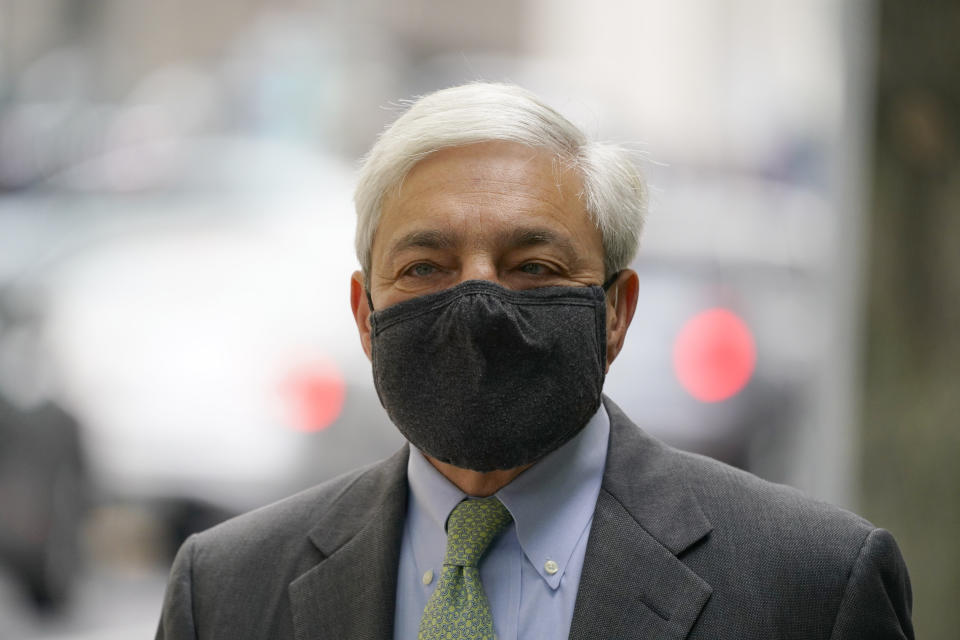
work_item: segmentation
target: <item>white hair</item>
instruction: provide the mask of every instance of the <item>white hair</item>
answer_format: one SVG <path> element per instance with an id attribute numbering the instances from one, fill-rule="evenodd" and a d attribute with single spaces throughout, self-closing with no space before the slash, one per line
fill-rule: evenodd
<path id="1" fill-rule="evenodd" d="M 486 83 L 471 83 L 438 91 L 421 97 L 381 134 L 363 162 L 354 198 L 357 213 L 356 250 L 365 278 L 369 278 L 372 246 L 385 196 L 391 189 L 398 188 L 411 169 L 428 155 L 438 150 L 489 141 L 511 141 L 551 151 L 567 166 L 579 172 L 584 187 L 579 196 L 584 199 L 586 211 L 601 233 L 604 252 L 604 265 L 607 277 L 628 266 L 636 254 L 647 206 L 646 184 L 626 149 L 615 144 L 590 142 L 579 129 L 528 91 L 514 85 Z"/>

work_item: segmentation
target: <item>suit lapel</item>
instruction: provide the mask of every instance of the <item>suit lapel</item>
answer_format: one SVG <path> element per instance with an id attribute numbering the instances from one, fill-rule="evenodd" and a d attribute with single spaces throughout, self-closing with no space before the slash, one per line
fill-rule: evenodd
<path id="1" fill-rule="evenodd" d="M 643 433 L 606 397 L 604 402 L 611 421 L 611 435 L 603 483 L 594 514 L 569 637 L 574 640 L 599 637 L 661 640 L 685 638 L 712 592 L 712 588 L 676 557 L 711 531 L 711 526 L 693 495 L 685 486 L 670 449 Z"/>
<path id="2" fill-rule="evenodd" d="M 341 493 L 326 512 L 325 516 L 310 533 L 310 540 L 326 558 L 289 585 L 295 639 L 300 640 L 317 640 L 321 638 L 348 638 L 360 640 L 392 638 L 400 543 L 407 502 L 406 464 L 408 448 L 401 451 L 359 477 Z"/>

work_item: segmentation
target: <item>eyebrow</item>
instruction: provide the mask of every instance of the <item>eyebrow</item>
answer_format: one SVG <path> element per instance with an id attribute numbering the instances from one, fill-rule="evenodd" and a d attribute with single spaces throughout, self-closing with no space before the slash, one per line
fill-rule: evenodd
<path id="1" fill-rule="evenodd" d="M 564 253 L 570 261 L 576 260 L 578 253 L 569 238 L 550 229 L 537 227 L 521 227 L 502 233 L 498 239 L 500 243 L 512 249 L 547 245 L 555 247 Z M 390 259 L 403 251 L 413 248 L 422 248 L 439 250 L 452 248 L 460 245 L 462 240 L 459 234 L 452 234 L 438 230 L 417 230 L 406 234 L 392 244 L 387 254 Z"/>
<path id="2" fill-rule="evenodd" d="M 569 238 L 546 228 L 518 228 L 507 233 L 501 240 L 505 240 L 507 245 L 514 248 L 548 245 L 554 246 L 563 252 L 570 261 L 577 259 L 577 252 Z"/>
<path id="3" fill-rule="evenodd" d="M 450 234 L 436 230 L 418 230 L 406 234 L 394 242 L 388 252 L 388 256 L 391 258 L 404 251 L 411 248 L 446 249 L 457 245 L 457 239 Z"/>

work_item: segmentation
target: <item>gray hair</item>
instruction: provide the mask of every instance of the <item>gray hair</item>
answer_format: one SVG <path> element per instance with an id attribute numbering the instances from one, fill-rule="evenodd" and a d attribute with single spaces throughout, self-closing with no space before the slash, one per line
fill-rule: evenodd
<path id="1" fill-rule="evenodd" d="M 391 125 L 382 133 L 364 160 L 354 198 L 357 213 L 356 250 L 365 278 L 369 278 L 372 246 L 384 199 L 389 190 L 399 187 L 405 177 L 416 164 L 430 154 L 441 149 L 489 141 L 509 141 L 549 150 L 581 175 L 586 211 L 601 233 L 604 252 L 604 265 L 607 277 L 628 266 L 636 254 L 647 206 L 646 184 L 626 149 L 615 144 L 590 142 L 580 130 L 530 92 L 514 85 L 485 83 L 471 83 L 438 91 L 419 98 Z"/>

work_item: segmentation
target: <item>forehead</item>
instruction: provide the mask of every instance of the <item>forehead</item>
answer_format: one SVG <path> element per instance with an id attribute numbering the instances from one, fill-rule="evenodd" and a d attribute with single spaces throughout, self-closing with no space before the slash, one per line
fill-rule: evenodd
<path id="1" fill-rule="evenodd" d="M 511 142 L 486 142 L 437 151 L 415 165 L 398 188 L 390 191 L 384 201 L 381 218 L 374 240 L 374 254 L 397 238 L 421 230 L 441 228 L 446 232 L 478 242 L 503 235 L 517 227 L 544 227 L 578 240 L 588 240 L 582 250 L 600 250 L 599 233 L 587 214 L 582 195 L 582 182 L 579 173 L 549 151 Z"/>

